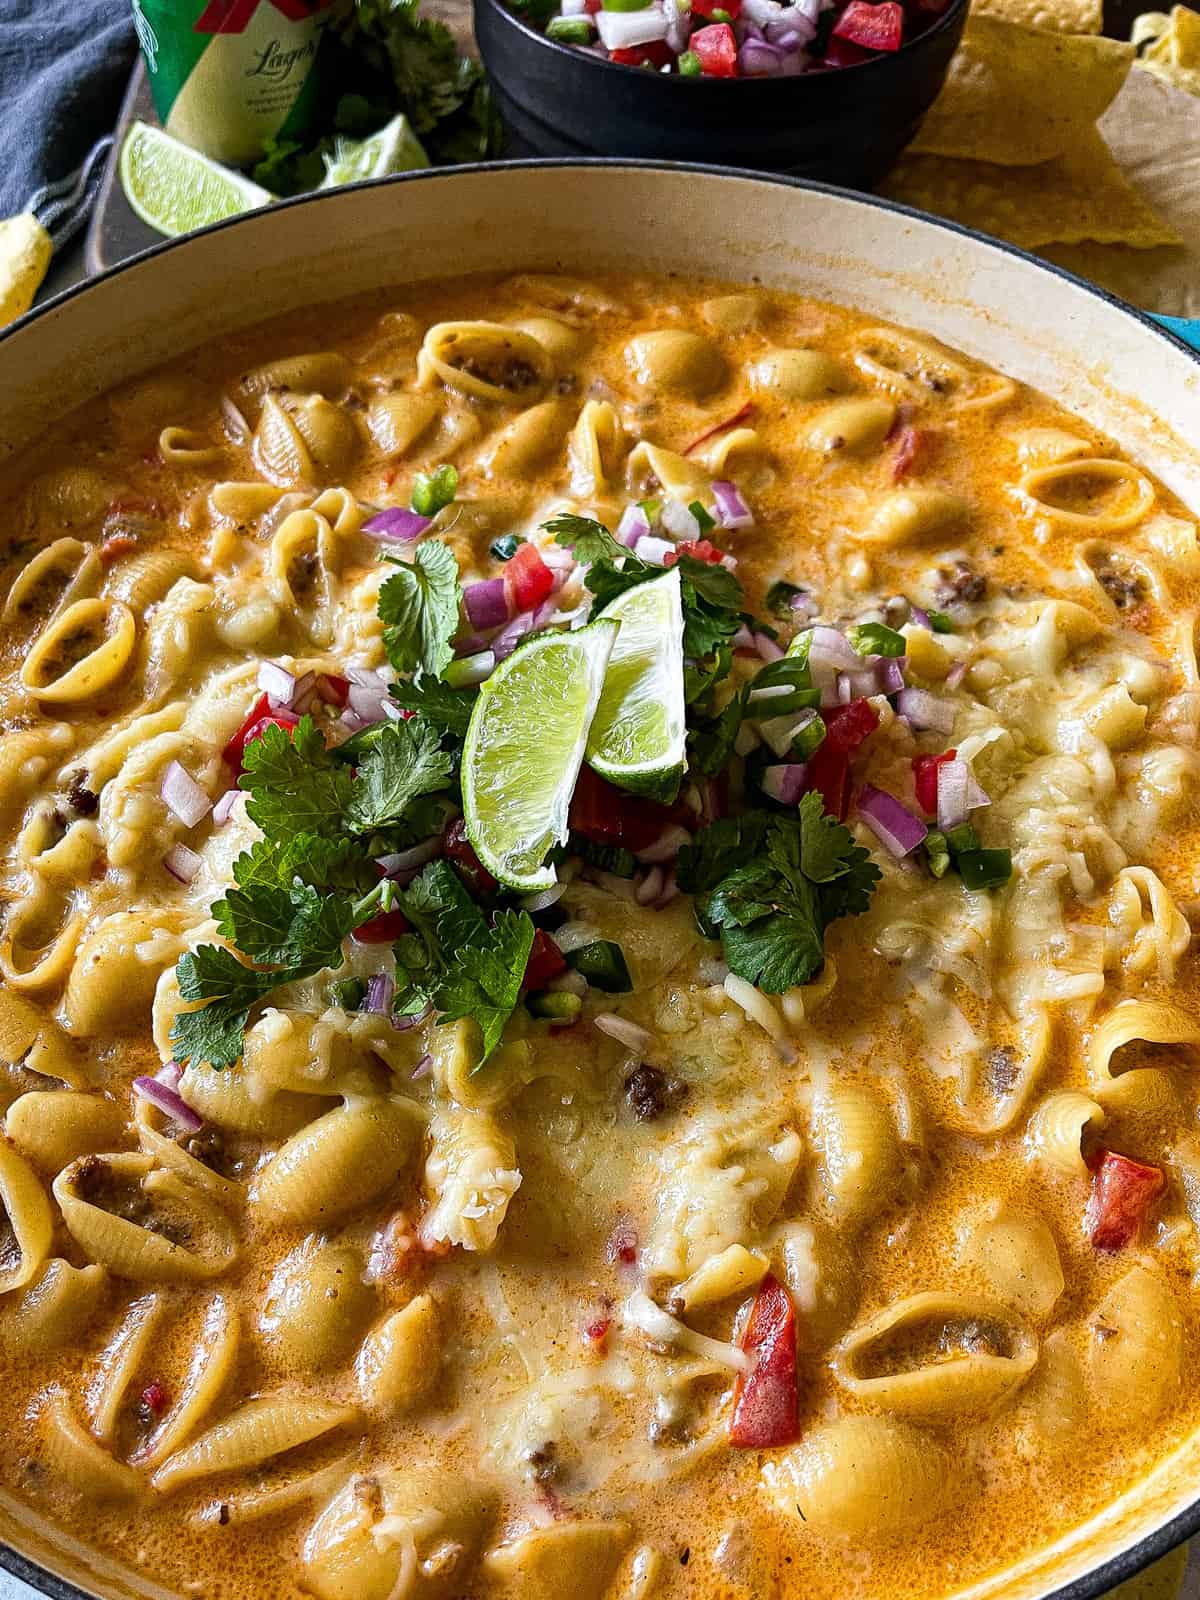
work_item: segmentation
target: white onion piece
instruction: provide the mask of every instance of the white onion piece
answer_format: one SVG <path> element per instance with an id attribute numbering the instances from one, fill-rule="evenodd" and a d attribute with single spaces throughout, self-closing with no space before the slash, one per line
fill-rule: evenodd
<path id="1" fill-rule="evenodd" d="M 589 991 L 589 986 L 587 981 L 579 971 L 570 970 L 561 974 L 549 982 L 546 987 L 553 992 L 564 992 L 573 994 L 582 999 L 586 998 Z"/>
<path id="2" fill-rule="evenodd" d="M 160 796 L 170 812 L 187 827 L 193 827 L 203 819 L 212 807 L 212 801 L 205 791 L 176 759 L 167 764 L 160 786 Z"/>
<path id="3" fill-rule="evenodd" d="M 667 33 L 667 21 L 664 13 L 653 5 L 637 12 L 618 12 L 601 10 L 594 16 L 601 41 L 608 50 L 631 48 L 665 38 Z"/>
<path id="4" fill-rule="evenodd" d="M 664 567 L 668 556 L 674 552 L 675 546 L 672 542 L 653 535 L 645 535 L 639 541 L 637 547 L 638 558 L 647 564 Z"/>
<path id="5" fill-rule="evenodd" d="M 270 661 L 262 661 L 259 667 L 257 677 L 257 687 L 266 693 L 277 708 L 291 709 L 297 692 L 297 679 L 292 673 L 277 663 Z M 315 675 L 308 674 L 309 681 L 314 681 Z"/>
<path id="6" fill-rule="evenodd" d="M 376 864 L 388 877 L 420 868 L 441 855 L 444 841 L 442 835 L 434 835 L 419 844 L 404 851 L 383 856 L 377 859 Z"/>
<path id="7" fill-rule="evenodd" d="M 198 874 L 203 864 L 200 856 L 183 844 L 177 843 L 167 853 L 163 860 L 163 864 L 167 871 L 179 881 L 186 884 L 192 882 Z"/>
<path id="8" fill-rule="evenodd" d="M 223 826 L 228 822 L 235 806 L 244 791 L 232 787 L 219 797 L 213 808 L 213 821 L 215 826 Z"/>
<path id="9" fill-rule="evenodd" d="M 662 527 L 677 540 L 698 540 L 701 534 L 700 523 L 688 506 L 677 500 L 668 499 L 663 502 L 660 518 Z"/>
<path id="10" fill-rule="evenodd" d="M 691 834 L 679 824 L 669 824 L 656 840 L 642 850 L 635 853 L 638 860 L 644 864 L 655 864 L 673 860 L 682 846 L 691 843 Z"/>
<path id="11" fill-rule="evenodd" d="M 633 1022 L 614 1013 L 602 1012 L 596 1015 L 593 1020 L 597 1029 L 640 1054 L 646 1051 L 653 1042 L 653 1036 L 648 1030 Z"/>

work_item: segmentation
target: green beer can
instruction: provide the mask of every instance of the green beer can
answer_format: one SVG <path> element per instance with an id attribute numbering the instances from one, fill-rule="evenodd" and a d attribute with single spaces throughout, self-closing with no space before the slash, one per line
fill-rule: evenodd
<path id="1" fill-rule="evenodd" d="M 135 25 L 159 116 L 167 131 L 214 159 L 232 166 L 245 166 L 260 157 L 270 137 L 304 137 L 319 106 L 321 40 L 336 0 L 132 0 Z"/>

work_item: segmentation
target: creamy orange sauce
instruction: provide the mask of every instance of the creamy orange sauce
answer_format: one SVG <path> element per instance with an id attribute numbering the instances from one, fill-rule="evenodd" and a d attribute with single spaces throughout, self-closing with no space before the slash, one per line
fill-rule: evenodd
<path id="1" fill-rule="evenodd" d="M 0 1480 L 79 1538 L 181 1594 L 350 1600 L 508 1596 L 934 1599 L 1047 1545 L 1130 1487 L 1196 1424 L 1197 996 L 1189 936 L 1196 886 L 1196 529 L 1178 504 L 1091 429 L 1030 390 L 850 310 L 762 290 L 644 278 L 608 280 L 469 279 L 314 311 L 198 351 L 73 413 L 9 474 L 0 631 L 0 1084 L 8 1107 L 0 1304 Z M 1013 884 L 988 895 L 895 863 L 857 821 L 885 875 L 869 913 L 832 927 L 824 976 L 772 1005 L 777 1037 L 729 997 L 682 898 L 656 912 L 581 880 L 562 900 L 569 917 L 623 943 L 635 992 L 589 998 L 581 1025 L 557 1032 L 519 1012 L 493 1066 L 468 1076 L 469 1029 L 355 1032 L 318 978 L 272 1000 L 239 1067 L 182 1080 L 206 1127 L 189 1141 L 131 1095 L 131 1080 L 168 1060 L 177 954 L 213 935 L 207 912 L 255 831 L 242 812 L 185 829 L 158 798 L 164 767 L 178 759 L 215 799 L 231 782 L 220 753 L 254 701 L 260 660 L 306 670 L 382 667 L 376 545 L 360 531 L 364 508 L 407 503 L 414 473 L 454 460 L 460 500 L 438 523 L 467 577 L 499 574 L 488 545 L 569 505 L 608 522 L 657 485 L 640 443 L 679 453 L 750 404 L 749 413 L 685 457 L 702 481 L 735 480 L 756 525 L 710 535 L 733 556 L 754 614 L 778 578 L 809 588 L 822 620 L 844 624 L 899 594 L 954 619 L 950 634 L 908 625 L 910 681 L 956 704 L 954 738 L 914 733 L 886 711 L 855 772 L 912 805 L 911 756 L 958 744 L 994 803 L 975 817 L 984 845 L 1014 850 Z M 729 1448 L 730 1367 L 647 1329 L 635 1292 L 727 1348 L 753 1287 L 681 1305 L 679 1285 L 735 1244 L 771 1265 L 798 1305 L 801 1442 L 777 1451 Z M 394 1171 L 352 1201 L 372 1154 L 351 1156 L 315 1212 L 264 1199 L 263 1170 L 284 1140 L 333 1110 L 388 1105 L 391 1094 L 418 1108 L 389 1148 Z M 1167 1184 L 1134 1244 L 1103 1254 L 1087 1238 L 1085 1149 L 1109 1148 L 1164 1170 Z M 524 327 L 543 355 L 474 354 L 467 372 L 511 392 L 487 399 L 418 357 L 430 326 L 478 320 Z M 687 1088 L 661 1117 L 639 1120 L 625 1090 L 631 1054 L 588 1020 L 608 1008 L 650 1030 L 649 1062 Z M 95 1218 L 107 1205 L 189 1255 L 137 1265 Z M 387 1394 L 372 1373 L 386 1319 L 419 1301 Z M 943 1297 L 910 1326 L 871 1335 L 872 1320 L 917 1293 Z M 124 1202 L 88 1155 L 143 1154 Z M 1147 1007 L 1106 1055 L 1105 1022 L 1125 1000 Z M 202 858 L 198 877 L 180 884 L 162 860 L 180 842 Z M 579 431 L 587 401 L 610 407 L 616 428 Z M 143 1187 L 147 1172 L 174 1172 L 172 1200 Z M 476 1148 L 474 1179 L 454 1184 L 462 1147 Z M 53 635 L 66 606 L 104 600 Z M 382 960 L 378 946 L 349 958 L 363 976 Z"/>

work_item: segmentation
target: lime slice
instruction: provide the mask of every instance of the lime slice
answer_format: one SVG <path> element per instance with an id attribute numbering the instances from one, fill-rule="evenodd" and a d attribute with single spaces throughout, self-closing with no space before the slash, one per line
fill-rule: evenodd
<path id="1" fill-rule="evenodd" d="M 404 115 L 398 115 L 376 133 L 361 141 L 340 139 L 334 155 L 325 157 L 326 175 L 319 187 L 324 189 L 344 184 L 430 166 L 428 156 Z"/>
<path id="2" fill-rule="evenodd" d="M 603 617 L 619 620 L 621 627 L 608 667 L 600 701 L 588 738 L 586 759 L 598 774 L 620 787 L 661 800 L 673 800 L 685 767 L 685 716 L 681 590 L 679 570 L 673 567 L 667 574 L 624 591 L 604 609 Z"/>
<path id="3" fill-rule="evenodd" d="M 160 129 L 135 120 L 122 146 L 119 168 L 123 191 L 133 210 L 148 225 L 169 236 L 176 236 L 272 202 L 275 196 L 238 173 L 217 163 Z"/>
<path id="4" fill-rule="evenodd" d="M 553 866 L 543 864 L 549 849 L 567 839 L 569 806 L 618 627 L 614 621 L 602 619 L 575 632 L 548 632 L 537 635 L 501 663 L 483 684 L 471 717 L 461 766 L 465 829 L 481 862 L 503 884 L 526 893 L 548 887 L 557 880 Z"/>

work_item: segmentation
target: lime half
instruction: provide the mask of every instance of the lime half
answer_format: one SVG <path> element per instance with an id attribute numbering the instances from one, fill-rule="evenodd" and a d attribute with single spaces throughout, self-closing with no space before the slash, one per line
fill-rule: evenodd
<path id="1" fill-rule="evenodd" d="M 137 215 L 150 226 L 167 235 L 176 236 L 272 202 L 275 196 L 239 173 L 217 163 L 158 128 L 137 120 L 131 127 L 121 150 L 119 169 L 124 194 Z"/>
<path id="2" fill-rule="evenodd" d="M 598 774 L 620 787 L 661 800 L 673 800 L 685 767 L 685 716 L 681 582 L 677 567 L 662 576 L 628 589 L 609 604 L 601 615 L 621 622 L 620 631 L 610 659 L 599 704 L 587 741 L 587 761 Z"/>
<path id="3" fill-rule="evenodd" d="M 471 717 L 463 754 L 462 786 L 466 832 L 483 865 L 503 884 L 526 893 L 547 887 L 557 881 L 554 867 L 543 863 L 552 846 L 567 840 L 569 807 L 618 628 L 614 621 L 602 619 L 573 633 L 549 632 L 536 636 L 501 663 L 483 685 Z"/>
<path id="4" fill-rule="evenodd" d="M 360 141 L 340 139 L 334 155 L 325 157 L 326 175 L 320 185 L 322 189 L 430 166 L 428 156 L 405 116 L 401 114 L 392 119 L 383 129 Z"/>

